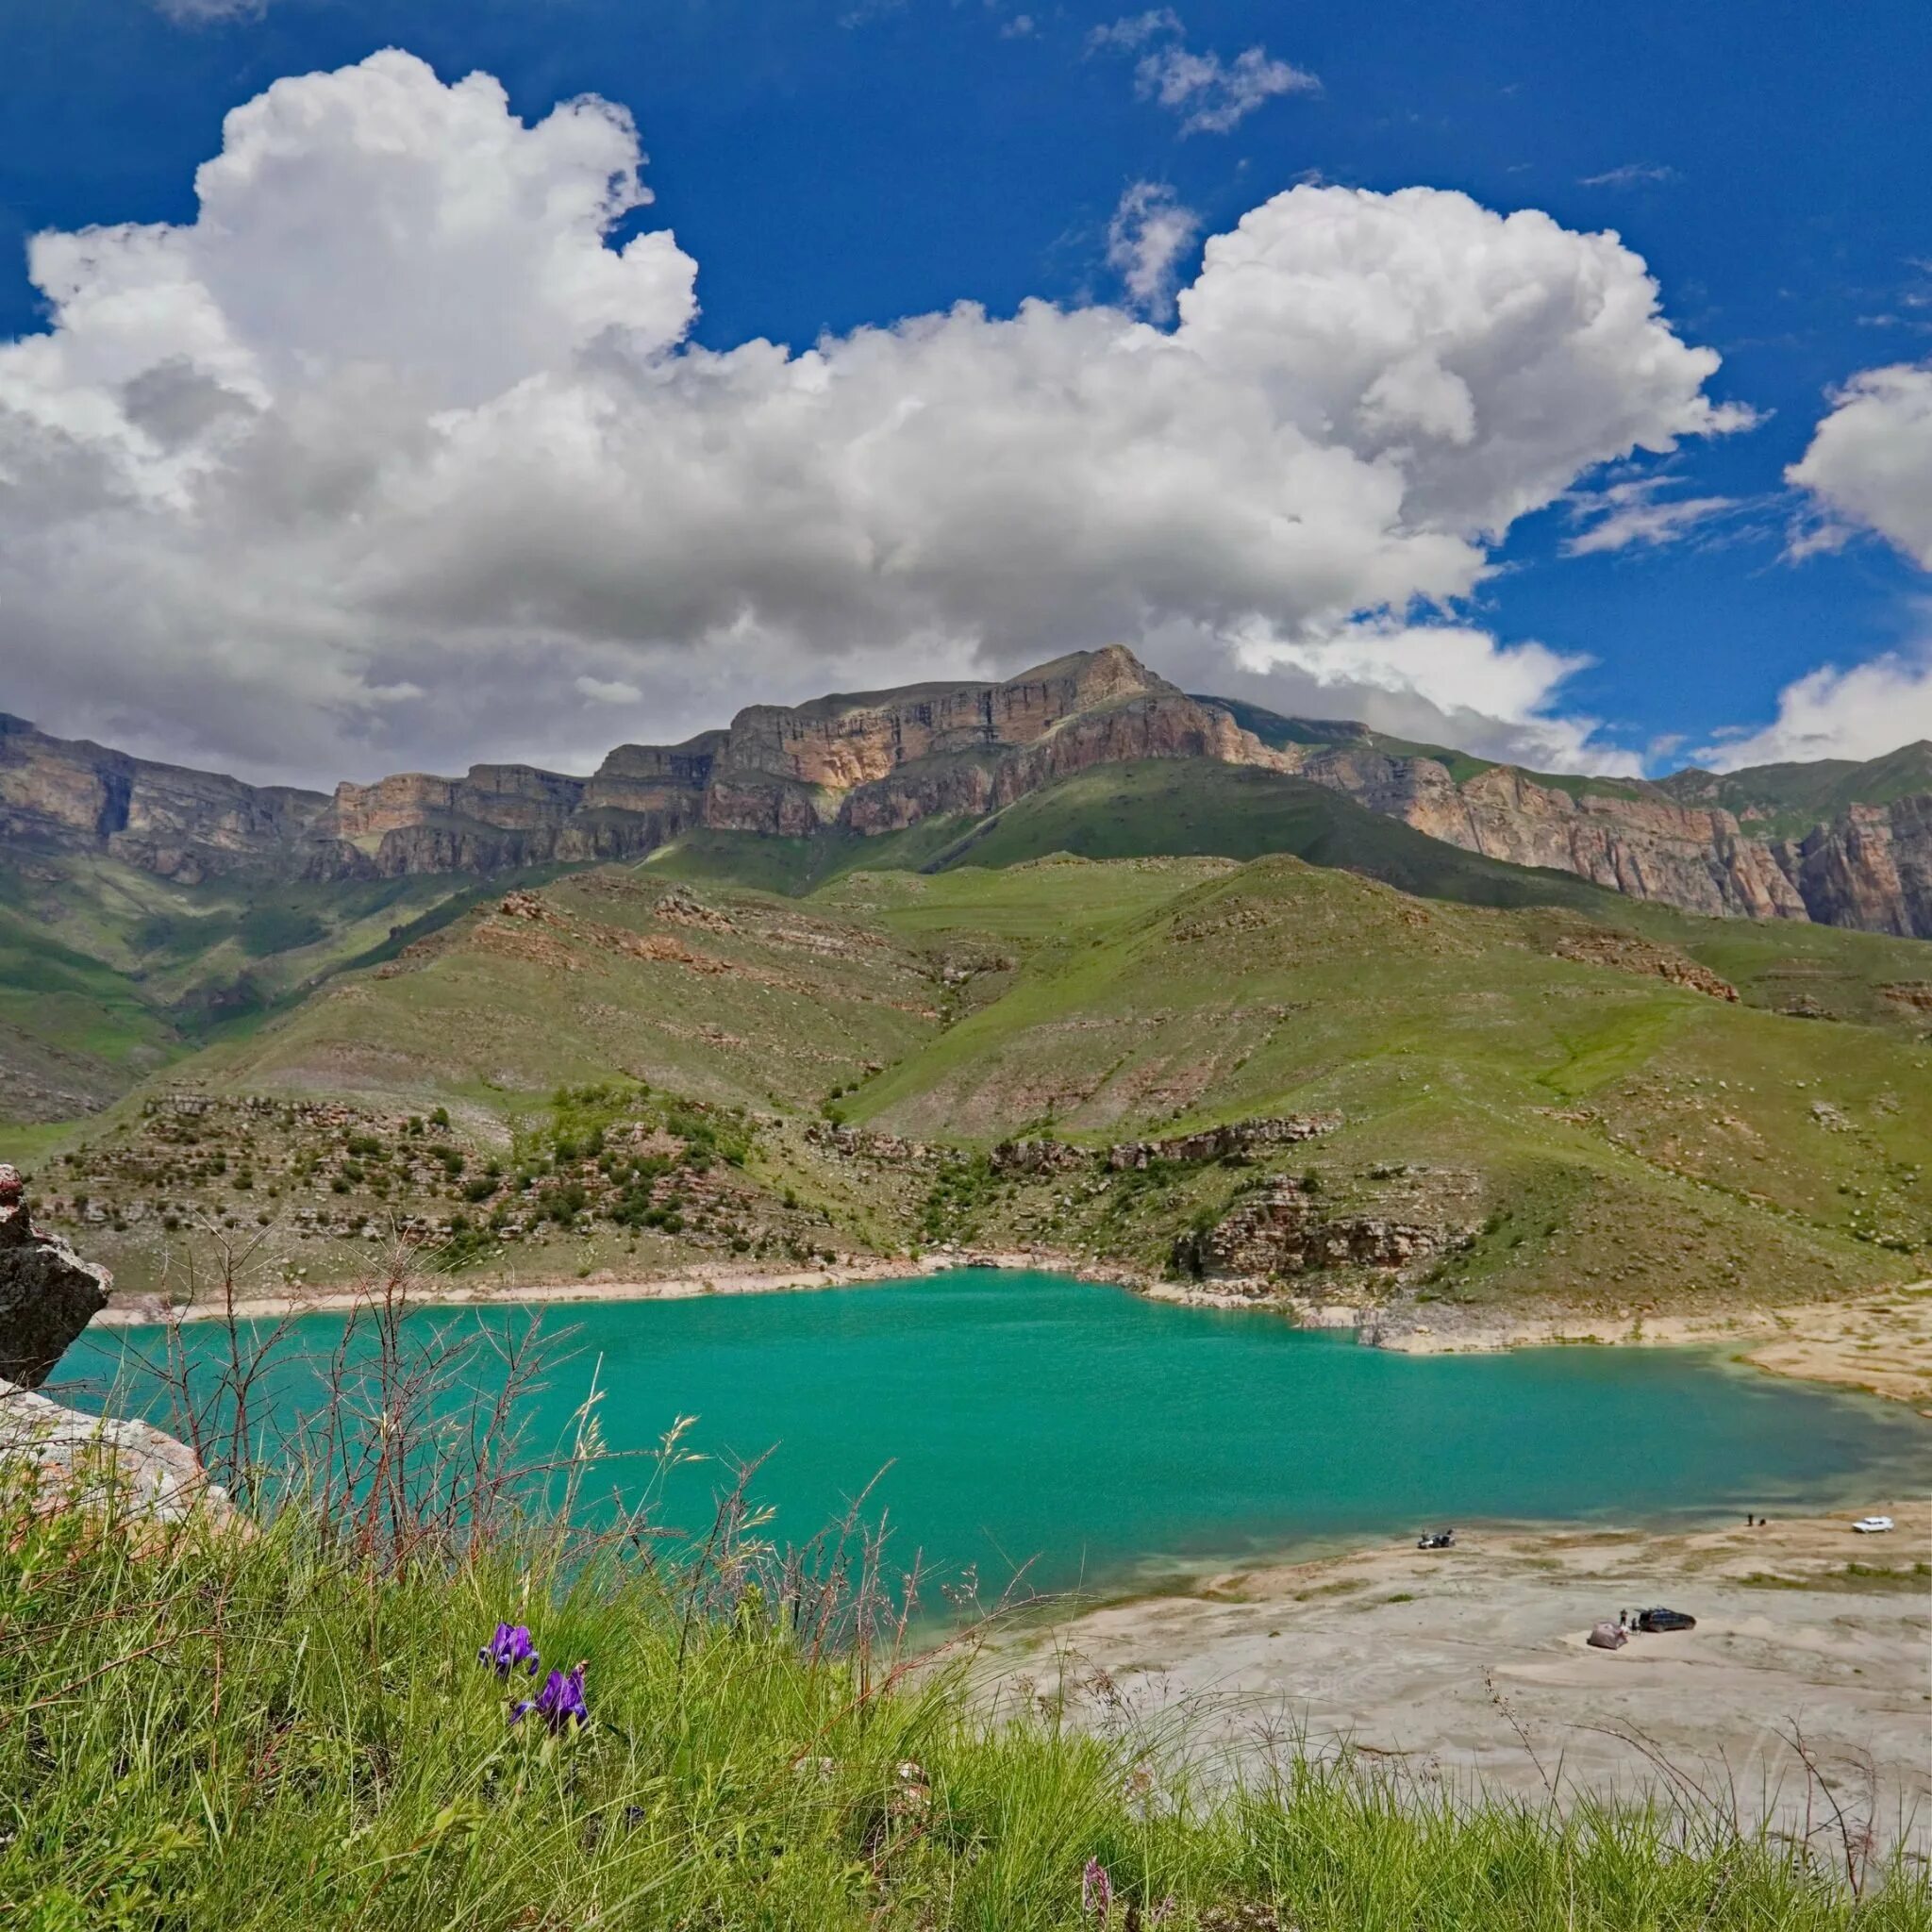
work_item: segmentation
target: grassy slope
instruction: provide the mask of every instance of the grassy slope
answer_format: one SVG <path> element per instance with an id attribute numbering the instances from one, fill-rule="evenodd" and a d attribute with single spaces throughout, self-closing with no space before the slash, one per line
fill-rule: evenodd
<path id="1" fill-rule="evenodd" d="M 0 1123 L 42 1122 L 103 1107 L 156 1067 L 225 1033 L 248 1027 L 341 967 L 372 960 L 460 909 L 480 890 L 469 882 L 437 879 L 267 886 L 240 877 L 183 888 L 108 858 L 51 855 L 0 872 Z"/>
<path id="2" fill-rule="evenodd" d="M 1493 1226 L 1447 1285 L 1475 1296 L 1557 1295 L 1578 1305 L 1809 1293 L 1908 1273 L 1915 1261 L 1871 1240 L 1932 1241 L 1932 1054 L 1890 1027 L 1823 1024 L 1734 1006 L 1646 976 L 1554 958 L 1547 948 L 1574 919 L 1422 904 L 1352 875 L 1273 858 L 1201 880 L 1148 912 L 1128 908 L 1103 932 L 1069 932 L 1035 956 L 1011 990 L 863 1088 L 850 1103 L 856 1118 L 890 1131 L 991 1139 L 1029 1127 L 1093 1137 L 1287 1110 L 1341 1109 L 1348 1125 L 1311 1152 L 1318 1167 L 1341 1175 L 1396 1160 L 1476 1169 Z M 1071 863 L 931 883 L 922 906 L 881 910 L 888 925 L 937 928 L 948 916 L 984 927 L 1105 891 L 1098 870 Z"/>
<path id="3" fill-rule="evenodd" d="M 201 1926 L 253 1932 L 326 1925 L 466 1932 L 538 1926 L 812 1928 L 812 1932 L 1096 1932 L 1081 1874 L 1097 1858 L 1116 1893 L 1108 1926 L 1163 1924 L 1173 1932 L 1902 1932 L 1927 1923 L 1924 1875 L 1902 1867 L 1859 1905 L 1802 1849 L 1705 1819 L 1454 1801 L 1441 1785 L 1286 1759 L 1272 1787 L 1191 1792 L 1153 1750 L 1036 1723 L 995 1726 L 975 1711 L 958 1672 L 898 1682 L 788 1635 L 746 1569 L 599 1564 L 566 1585 L 541 1543 L 385 1573 L 341 1553 L 291 1514 L 258 1537 L 101 1533 L 76 1513 L 37 1520 L 16 1506 L 0 1510 L 0 1699 L 14 1721 L 0 1725 L 0 1917 L 38 1932 Z M 528 1622 L 547 1664 L 586 1661 L 591 1728 L 549 1740 L 536 1719 L 506 1723 L 523 1678 L 504 1686 L 475 1657 L 499 1615 Z"/>
<path id="4" fill-rule="evenodd" d="M 939 1023 L 938 992 L 926 963 L 864 922 L 758 892 L 707 892 L 708 924 L 663 916 L 656 909 L 672 883 L 649 872 L 612 868 L 562 877 L 542 891 L 543 921 L 510 918 L 491 907 L 380 972 L 345 977 L 251 1039 L 201 1059 L 196 1069 L 221 1089 L 332 1092 L 393 1100 L 435 1096 L 510 1109 L 566 1084 L 625 1074 L 698 1099 L 791 1111 L 812 1108 L 828 1089 L 902 1056 Z"/>
<path id="5" fill-rule="evenodd" d="M 970 833 L 787 843 L 714 835 L 659 863 L 564 874 L 543 887 L 536 922 L 486 907 L 213 1047 L 175 1073 L 221 1091 L 343 1096 L 394 1113 L 444 1104 L 493 1147 L 556 1087 L 629 1074 L 664 1091 L 793 1123 L 761 1146 L 748 1172 L 829 1219 L 825 1237 L 889 1248 L 936 1232 L 919 1177 L 880 1194 L 817 1158 L 795 1131 L 827 1104 L 856 1121 L 972 1147 L 1026 1128 L 1097 1139 L 1276 1111 L 1341 1107 L 1349 1125 L 1315 1152 L 1330 1184 L 1365 1211 L 1385 1211 L 1360 1179 L 1374 1166 L 1404 1161 L 1471 1170 L 1490 1228 L 1441 1285 L 1445 1292 L 1643 1307 L 1737 1294 L 1789 1298 L 1908 1274 L 1932 1245 L 1932 1083 L 1925 1018 L 1881 989 L 1925 976 L 1922 944 L 1806 925 L 1708 922 L 1455 851 L 1311 786 L 1240 768 L 1154 764 L 1091 771 L 1021 800 Z M 1060 1216 L 1034 1199 L 975 1200 L 968 1233 L 1088 1244 L 1158 1263 L 1189 1216 L 1224 1206 L 1235 1179 L 1208 1172 L 1175 1192 Z M 1740 988 L 1740 1008 L 1644 975 L 1555 958 L 1557 945 L 1592 927 L 1641 938 L 1702 961 Z M 712 882 L 694 893 L 679 879 L 750 862 L 773 884 L 828 880 L 803 899 Z M 95 1127 L 96 1143 L 136 1120 L 139 1094 Z M 1840 1023 L 1781 1016 L 1795 996 Z M 1433 893 L 1410 899 L 1363 873 Z"/>
<path id="6" fill-rule="evenodd" d="M 1855 804 L 1884 805 L 1909 794 L 1932 791 L 1932 741 L 1921 741 L 1869 761 L 1822 760 L 1751 768 L 1716 776 L 1693 770 L 1662 781 L 1663 790 L 1686 798 L 1708 799 L 1752 822 L 1750 828 L 1759 836 L 1793 836 L 1836 817 Z"/>

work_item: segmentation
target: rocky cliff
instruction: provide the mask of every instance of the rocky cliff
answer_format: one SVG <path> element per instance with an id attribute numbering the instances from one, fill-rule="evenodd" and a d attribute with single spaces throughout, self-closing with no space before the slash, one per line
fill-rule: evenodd
<path id="1" fill-rule="evenodd" d="M 1777 837 L 1761 810 L 1751 824 L 1721 802 L 1724 782 L 1547 780 L 1507 766 L 1488 766 L 1458 781 L 1442 758 L 1389 751 L 1366 732 L 1341 745 L 1284 744 L 1277 753 L 1290 770 L 1451 844 L 1510 863 L 1565 871 L 1628 896 L 1657 900 L 1706 916 L 1804 920 L 1902 936 L 1932 938 L 1932 786 L 1879 803 L 1850 802 L 1799 834 Z"/>
<path id="2" fill-rule="evenodd" d="M 797 838 L 834 828 L 872 837 L 939 817 L 982 818 L 1039 787 L 1096 765 L 1137 759 L 1205 759 L 1295 774 L 1459 848 L 1519 865 L 1561 870 L 1610 890 L 1711 916 L 1814 921 L 1932 939 L 1932 745 L 1910 746 L 1867 767 L 1833 761 L 1718 775 L 1690 770 L 1660 782 L 1551 777 L 1383 741 L 1357 725 L 1303 723 L 1180 691 L 1118 646 L 1072 655 L 1000 682 L 939 683 L 741 709 L 729 725 L 673 746 L 622 744 L 587 778 L 515 764 L 475 765 L 459 779 L 411 773 L 338 788 L 333 798 L 151 763 L 82 741 L 61 741 L 0 714 L 0 845 L 100 850 L 182 883 L 246 866 L 314 880 L 461 873 L 487 874 L 540 864 L 641 857 L 694 827 Z"/>
<path id="3" fill-rule="evenodd" d="M 104 851 L 139 868 L 187 884 L 250 863 L 292 869 L 297 849 L 310 835 L 329 804 L 323 794 L 278 787 L 252 787 L 231 777 L 147 761 L 88 741 L 53 739 L 22 720 L 0 712 L 0 843 Z"/>
<path id="4" fill-rule="evenodd" d="M 1268 764 L 1277 760 L 1222 708 L 1189 698 L 1118 646 L 1063 658 L 1003 682 L 962 682 L 823 698 L 800 707 L 748 706 L 729 725 L 675 746 L 619 745 L 587 779 L 516 764 L 475 765 L 459 779 L 415 773 L 338 787 L 332 799 L 151 765 L 91 744 L 53 739 L 16 720 L 0 720 L 0 839 L 96 848 L 185 882 L 253 863 L 311 879 L 501 872 L 536 864 L 640 856 L 694 826 L 796 837 L 836 826 L 874 835 L 939 815 L 984 815 L 1039 786 L 1097 763 L 1149 758 L 1203 758 Z"/>

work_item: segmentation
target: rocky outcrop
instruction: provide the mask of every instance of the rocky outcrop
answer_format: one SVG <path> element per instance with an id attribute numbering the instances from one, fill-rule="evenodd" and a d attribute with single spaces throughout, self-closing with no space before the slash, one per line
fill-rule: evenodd
<path id="1" fill-rule="evenodd" d="M 1909 795 L 1884 805 L 1854 805 L 1834 822 L 1819 825 L 1801 839 L 1782 841 L 1773 849 L 1813 919 L 1823 923 L 1907 937 L 1932 938 L 1932 795 Z"/>
<path id="2" fill-rule="evenodd" d="M 1298 774 L 1455 846 L 1514 864 L 1563 871 L 1632 897 L 1657 900 L 1703 916 L 1801 920 L 1932 939 L 1932 791 L 1876 804 L 1853 803 L 1797 837 L 1774 838 L 1715 800 L 1749 788 L 1691 772 L 1656 785 L 1638 780 L 1546 782 L 1509 766 L 1489 766 L 1459 782 L 1438 758 L 1387 753 L 1365 730 L 1352 742 L 1283 746 L 1280 757 Z"/>
<path id="3" fill-rule="evenodd" d="M 1341 1113 L 1327 1113 L 1253 1119 L 1167 1139 L 1116 1143 L 1108 1149 L 1105 1163 L 1109 1171 L 1145 1170 L 1155 1160 L 1192 1163 L 1248 1158 L 1258 1151 L 1308 1141 L 1337 1130 L 1343 1124 Z"/>
<path id="4" fill-rule="evenodd" d="M 1806 902 L 1768 845 L 1746 836 L 1728 810 L 1682 806 L 1636 785 L 1576 791 L 1544 784 L 1511 767 L 1492 766 L 1458 784 L 1442 762 L 1425 757 L 1391 758 L 1374 746 L 1314 750 L 1293 760 L 1299 774 L 1454 845 L 1510 863 L 1569 872 L 1605 888 L 1714 917 L 1807 918 Z"/>
<path id="5" fill-rule="evenodd" d="M 1361 1214 L 1324 1215 L 1317 1199 L 1291 1177 L 1279 1176 L 1263 1189 L 1240 1200 L 1217 1224 L 1180 1236 L 1173 1257 L 1176 1273 L 1198 1279 L 1265 1281 L 1319 1271 L 1356 1267 L 1398 1274 L 1430 1261 L 1461 1238 L 1457 1232 L 1440 1225 Z"/>
<path id="6" fill-rule="evenodd" d="M 25 1478 L 32 1487 L 34 1507 L 42 1512 L 79 1507 L 124 1522 L 133 1518 L 146 1524 L 177 1523 L 196 1514 L 217 1522 L 232 1515 L 226 1491 L 209 1481 L 201 1461 L 189 1446 L 141 1420 L 102 1417 L 69 1408 L 0 1377 L 0 1480 Z"/>
<path id="7" fill-rule="evenodd" d="M 33 1228 L 20 1176 L 13 1167 L 0 1163 L 0 1380 L 28 1388 L 38 1388 L 94 1314 L 106 1306 L 111 1278 L 105 1270 L 81 1260 L 60 1237 Z"/>
<path id="8" fill-rule="evenodd" d="M 244 866 L 262 865 L 291 872 L 299 869 L 298 850 L 320 822 L 329 802 L 321 794 L 286 788 L 250 786 L 231 777 L 147 761 L 87 741 L 54 739 L 21 720 L 0 712 L 0 841 L 24 847 L 102 851 L 144 870 L 187 885 Z"/>
<path id="9" fill-rule="evenodd" d="M 1642 975 L 1661 977 L 1667 982 L 1734 1004 L 1740 999 L 1736 988 L 1709 969 L 1676 949 L 1632 935 L 1595 930 L 1561 938 L 1553 949 L 1558 958 Z"/>
<path id="10" fill-rule="evenodd" d="M 82 1506 L 124 1520 L 131 1516 L 148 1523 L 178 1522 L 200 1508 L 224 1518 L 230 1512 L 226 1493 L 210 1482 L 193 1450 L 142 1421 L 102 1417 L 73 1410 L 35 1392 L 91 1319 L 106 1306 L 111 1278 L 105 1270 L 81 1260 L 62 1239 L 33 1227 L 21 1178 L 13 1167 L 0 1162 L 0 1484 L 26 1483 L 38 1511 Z"/>

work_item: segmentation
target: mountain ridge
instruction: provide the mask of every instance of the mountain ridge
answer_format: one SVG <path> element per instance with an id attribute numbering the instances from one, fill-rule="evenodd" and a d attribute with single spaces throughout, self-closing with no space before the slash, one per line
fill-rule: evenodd
<path id="1" fill-rule="evenodd" d="M 1543 774 L 1386 736 L 1355 722 L 1291 719 L 1240 701 L 1187 693 L 1114 644 L 1053 659 L 1005 680 L 946 680 L 741 708 L 729 724 L 670 745 L 621 743 L 584 777 L 515 762 L 474 764 L 460 778 L 409 772 L 324 792 L 245 783 L 49 735 L 0 713 L 0 848 L 97 851 L 184 886 L 248 869 L 314 884 L 452 874 L 493 876 L 539 866 L 644 858 L 691 834 L 738 832 L 789 839 L 899 833 L 930 819 L 983 820 L 1043 786 L 1102 764 L 1173 758 L 1261 768 L 1322 786 L 1453 847 L 1514 865 L 1566 872 L 1601 887 L 1709 916 L 1810 921 L 1906 937 L 1932 938 L 1932 744 L 1907 745 L 1878 760 L 1770 766 L 1720 774 L 1690 768 L 1659 780 Z"/>

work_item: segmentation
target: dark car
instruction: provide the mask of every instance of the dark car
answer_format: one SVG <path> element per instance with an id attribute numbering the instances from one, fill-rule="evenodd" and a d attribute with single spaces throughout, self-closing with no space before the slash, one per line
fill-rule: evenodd
<path id="1" fill-rule="evenodd" d="M 1666 1607 L 1657 1607 L 1639 1611 L 1635 1625 L 1641 1632 L 1656 1633 L 1690 1630 L 1695 1628 L 1696 1621 L 1692 1615 Z"/>

